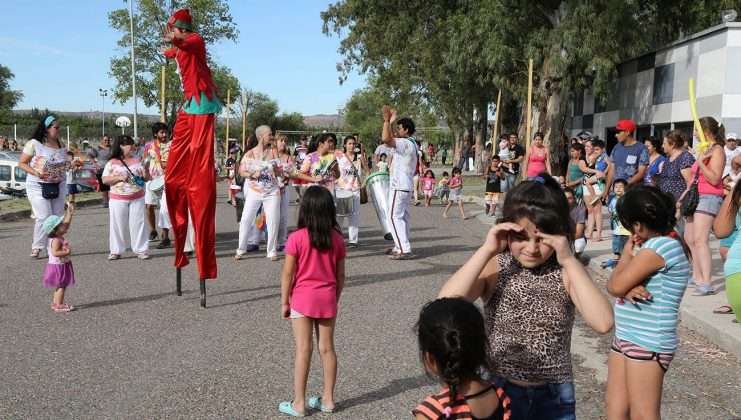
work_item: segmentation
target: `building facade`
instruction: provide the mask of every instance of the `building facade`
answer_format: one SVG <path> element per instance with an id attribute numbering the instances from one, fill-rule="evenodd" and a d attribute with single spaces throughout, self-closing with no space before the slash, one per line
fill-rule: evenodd
<path id="1" fill-rule="evenodd" d="M 604 104 L 589 93 L 577 95 L 571 105 L 571 125 L 568 132 L 573 136 L 582 131 L 589 131 L 608 142 L 610 148 L 615 142 L 615 125 L 619 119 L 633 119 L 638 126 L 637 137 L 640 141 L 650 135 L 661 137 L 671 129 L 683 130 L 691 139 L 693 126 L 689 100 L 689 79 L 694 77 L 698 116 L 712 116 L 722 122 L 728 132 L 741 133 L 741 23 L 730 22 L 713 27 L 666 46 L 658 50 L 620 64 L 618 68 L 618 79 L 614 81 L 608 100 Z"/>

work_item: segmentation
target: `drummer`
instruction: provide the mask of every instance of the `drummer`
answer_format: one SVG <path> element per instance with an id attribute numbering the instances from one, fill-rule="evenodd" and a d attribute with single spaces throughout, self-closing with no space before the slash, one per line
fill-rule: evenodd
<path id="1" fill-rule="evenodd" d="M 382 132 L 382 139 L 385 145 L 394 149 L 393 159 L 390 165 L 390 184 L 388 217 L 395 246 L 386 252 L 393 260 L 408 260 L 416 257 L 412 252 L 409 239 L 410 225 L 410 215 L 409 208 L 414 186 L 413 180 L 418 160 L 417 144 L 414 136 L 415 128 L 414 122 L 409 118 L 403 118 L 397 121 L 397 110 L 385 105 L 382 110 L 384 122 Z M 397 133 L 395 134 L 392 127 L 396 127 Z"/>
<path id="2" fill-rule="evenodd" d="M 170 148 L 168 127 L 165 123 L 157 122 L 152 125 L 153 140 L 147 143 L 144 147 L 142 160 L 144 165 L 149 168 L 152 179 L 146 183 L 145 190 L 145 202 L 147 213 L 147 220 L 150 227 L 149 241 L 154 241 L 158 238 L 155 213 L 155 209 L 159 206 L 163 198 L 164 182 L 164 172 L 168 158 Z M 170 224 L 168 220 L 160 220 L 159 226 L 162 228 L 161 240 L 157 247 L 159 250 L 170 246 L 169 231 Z M 160 211 L 160 219 L 163 219 L 163 212 Z M 168 217 L 165 213 L 164 217 Z"/>
<path id="3" fill-rule="evenodd" d="M 333 195 L 335 192 L 335 181 L 339 174 L 336 162 L 336 155 L 334 150 L 337 140 L 335 134 L 331 133 L 321 133 L 313 138 L 309 146 L 308 153 L 301 166 L 300 172 L 310 177 L 321 179 L 319 182 L 312 183 L 312 185 L 320 185 L 326 187 Z"/>
<path id="4" fill-rule="evenodd" d="M 365 175 L 369 173 L 368 161 L 362 147 L 352 135 L 349 135 L 344 138 L 343 152 L 336 152 L 336 158 L 338 163 L 339 175 L 335 187 L 335 194 L 338 206 L 338 217 L 348 220 L 348 247 L 357 247 L 358 243 L 359 222 L 360 216 L 360 189 Z"/>

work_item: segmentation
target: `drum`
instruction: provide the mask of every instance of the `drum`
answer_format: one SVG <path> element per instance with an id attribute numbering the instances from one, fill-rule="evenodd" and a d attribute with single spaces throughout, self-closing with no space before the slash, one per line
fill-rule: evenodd
<path id="1" fill-rule="evenodd" d="M 386 172 L 376 172 L 369 175 L 366 179 L 366 187 L 371 201 L 376 212 L 379 223 L 382 228 L 384 235 L 390 234 L 391 230 L 387 218 L 387 214 L 389 207 L 388 198 L 390 189 L 389 182 L 389 174 Z"/>
<path id="2" fill-rule="evenodd" d="M 354 192 L 341 189 L 336 189 L 335 193 L 336 213 L 337 217 L 344 217 L 349 216 L 355 211 L 354 204 Z"/>
<path id="3" fill-rule="evenodd" d="M 149 187 L 151 191 L 157 194 L 161 194 L 162 191 L 164 187 L 165 181 L 164 175 L 159 177 L 153 178 L 150 183 Z"/>

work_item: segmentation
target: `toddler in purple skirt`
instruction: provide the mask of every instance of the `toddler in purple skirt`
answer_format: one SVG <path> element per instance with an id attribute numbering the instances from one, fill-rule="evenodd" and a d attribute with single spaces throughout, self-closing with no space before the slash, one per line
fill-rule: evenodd
<path id="1" fill-rule="evenodd" d="M 74 203 L 68 203 L 67 211 L 64 218 L 56 215 L 50 215 L 43 222 L 42 229 L 48 236 L 48 263 L 45 270 L 43 280 L 44 287 L 49 288 L 55 288 L 51 309 L 57 312 L 69 312 L 75 309 L 72 306 L 64 303 L 65 289 L 75 283 L 74 272 L 70 258 L 71 252 L 69 242 L 64 239 L 63 235 L 68 231 L 74 211 Z"/>

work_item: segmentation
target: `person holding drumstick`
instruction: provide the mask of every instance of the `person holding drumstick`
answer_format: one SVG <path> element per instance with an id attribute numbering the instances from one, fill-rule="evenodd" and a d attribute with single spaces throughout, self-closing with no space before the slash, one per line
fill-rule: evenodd
<path id="1" fill-rule="evenodd" d="M 157 122 L 152 125 L 153 140 L 147 143 L 144 148 L 142 162 L 149 170 L 152 179 L 146 183 L 145 190 L 145 202 L 147 213 L 147 219 L 150 229 L 149 241 L 154 241 L 158 238 L 155 210 L 159 205 L 163 195 L 164 185 L 164 173 L 169 153 L 170 148 L 168 127 L 165 123 Z M 169 231 L 170 224 L 168 219 L 167 223 L 160 222 L 160 228 L 162 226 L 161 241 L 157 248 L 162 249 L 170 246 Z"/>

